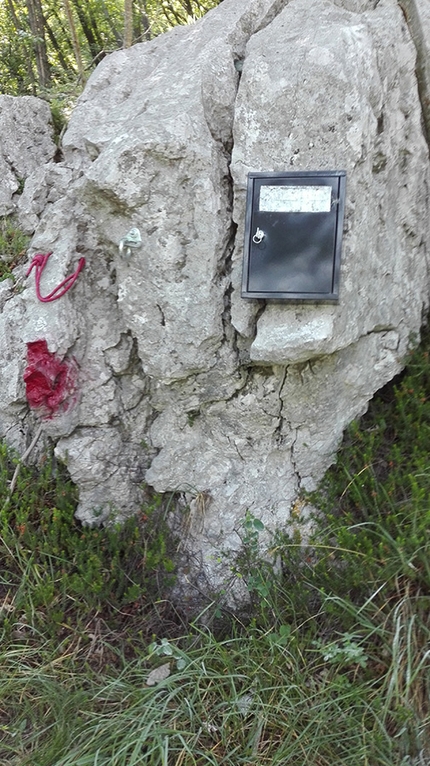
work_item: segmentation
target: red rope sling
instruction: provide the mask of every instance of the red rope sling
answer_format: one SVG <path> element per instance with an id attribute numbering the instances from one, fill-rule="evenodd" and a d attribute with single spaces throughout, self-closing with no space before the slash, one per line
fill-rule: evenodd
<path id="1" fill-rule="evenodd" d="M 80 258 L 75 272 L 67 277 L 46 296 L 42 296 L 40 290 L 40 282 L 43 271 L 52 252 L 44 253 L 36 253 L 33 258 L 32 262 L 26 274 L 28 277 L 34 267 L 35 271 L 36 294 L 38 299 L 42 302 L 51 302 L 60 298 L 72 287 L 85 265 L 85 258 Z"/>

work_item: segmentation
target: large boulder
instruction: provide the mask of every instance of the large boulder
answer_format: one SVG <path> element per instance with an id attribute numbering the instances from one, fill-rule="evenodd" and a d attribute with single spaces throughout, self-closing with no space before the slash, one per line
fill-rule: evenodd
<path id="1" fill-rule="evenodd" d="M 314 488 L 333 459 L 346 424 L 365 411 L 372 394 L 401 370 L 412 335 L 419 332 L 428 303 L 427 251 L 430 237 L 428 209 L 429 160 L 415 71 L 417 50 L 396 0 L 225 0 L 196 24 L 106 57 L 95 71 L 75 109 L 63 141 L 64 162 L 42 170 L 21 205 L 22 217 L 36 229 L 30 251 L 53 251 L 40 281 L 45 295 L 74 269 L 80 256 L 87 260 L 72 289 L 56 302 L 39 302 L 31 275 L 22 294 L 5 285 L 0 326 L 3 398 L 0 408 L 0 430 L 21 450 L 39 418 L 80 491 L 79 517 L 87 523 L 134 513 L 142 500 L 145 482 L 160 493 L 179 493 L 188 503 L 180 529 L 183 556 L 189 555 L 188 578 L 216 588 L 229 580 L 222 552 L 232 555 L 240 547 L 239 524 L 249 510 L 271 529 L 284 524 L 301 490 Z M 249 171 L 346 169 L 347 191 L 339 304 L 284 303 L 240 298 L 246 178 Z M 28 410 L 23 375 L 29 349 L 42 339 L 56 364 L 68 363 L 80 372 L 69 404 L 50 414 Z M 137 227 L 143 243 L 129 247 L 126 234 Z"/>

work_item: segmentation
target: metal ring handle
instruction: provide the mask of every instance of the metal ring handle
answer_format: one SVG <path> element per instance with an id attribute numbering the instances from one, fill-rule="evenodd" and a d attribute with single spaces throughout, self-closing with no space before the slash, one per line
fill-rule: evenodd
<path id="1" fill-rule="evenodd" d="M 252 238 L 253 243 L 256 244 L 260 244 L 264 238 L 265 234 L 261 229 L 257 227 L 257 229 L 255 233 Z"/>

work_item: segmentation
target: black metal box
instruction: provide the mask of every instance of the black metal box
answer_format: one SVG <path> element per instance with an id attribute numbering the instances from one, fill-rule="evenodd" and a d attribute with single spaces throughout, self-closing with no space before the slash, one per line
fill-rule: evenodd
<path id="1" fill-rule="evenodd" d="M 247 195 L 242 297 L 290 300 L 338 301 L 340 264 L 346 181 L 346 171 L 302 171 L 298 172 L 283 172 L 249 173 Z"/>

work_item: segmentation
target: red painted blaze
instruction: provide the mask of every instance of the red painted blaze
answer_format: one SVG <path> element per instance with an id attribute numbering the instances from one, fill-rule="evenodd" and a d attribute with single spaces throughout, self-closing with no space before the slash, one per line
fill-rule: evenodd
<path id="1" fill-rule="evenodd" d="M 62 360 L 55 354 L 50 352 L 45 339 L 27 343 L 27 365 L 23 376 L 26 387 L 26 395 L 29 406 L 33 409 L 38 410 L 43 417 L 48 418 L 65 411 L 74 403 L 78 369 L 77 362 L 73 359 Z"/>

